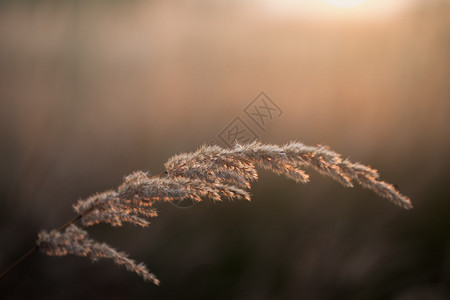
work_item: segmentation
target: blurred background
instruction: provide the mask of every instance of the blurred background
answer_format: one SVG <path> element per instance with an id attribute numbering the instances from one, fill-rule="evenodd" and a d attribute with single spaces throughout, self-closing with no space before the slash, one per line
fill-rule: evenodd
<path id="1" fill-rule="evenodd" d="M 70 256 L 61 258 L 35 254 L 0 282 L 1 299 L 134 299 L 146 297 L 161 299 L 450 299 L 450 270 L 449 135 L 450 121 L 450 2 L 445 0 L 296 0 L 224 1 L 220 0 L 42 1 L 0 1 L 0 267 L 2 271 L 34 244 L 38 230 L 56 228 L 74 216 L 71 206 L 76 200 L 119 185 L 124 176 L 137 169 L 156 174 L 164 170 L 163 163 L 173 154 L 194 150 L 203 143 L 224 143 L 218 136 L 237 117 L 241 118 L 263 142 L 284 143 L 295 139 L 307 144 L 326 144 L 345 157 L 379 168 L 382 179 L 395 184 L 413 200 L 414 209 L 406 212 L 363 188 L 348 189 L 312 171 L 311 183 L 303 186 L 264 171 L 253 187 L 253 202 L 203 202 L 184 210 L 165 203 L 157 204 L 160 214 L 148 228 L 96 226 L 88 229 L 92 236 L 124 251 L 138 261 L 142 261 L 159 277 L 162 286 L 156 287 L 106 260 L 92 264 L 87 259 Z M 261 130 L 243 111 L 262 90 L 284 111 Z"/>

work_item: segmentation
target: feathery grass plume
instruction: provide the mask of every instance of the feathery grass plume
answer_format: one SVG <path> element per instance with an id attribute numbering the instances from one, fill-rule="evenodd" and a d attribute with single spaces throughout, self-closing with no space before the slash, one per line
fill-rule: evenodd
<path id="1" fill-rule="evenodd" d="M 230 156 L 230 151 L 214 145 L 212 146 L 201 146 L 195 153 L 183 153 L 172 157 L 164 164 L 169 176 L 174 178 L 181 177 L 198 179 L 210 182 L 223 182 L 236 185 L 242 187 L 250 187 L 250 181 L 258 180 L 258 175 L 253 164 L 243 160 L 237 160 Z"/>
<path id="2" fill-rule="evenodd" d="M 392 185 L 380 180 L 377 171 L 367 166 L 344 159 L 337 153 L 324 146 L 307 146 L 298 142 L 291 142 L 281 146 L 254 142 L 242 145 L 237 144 L 232 148 L 222 148 L 218 146 L 202 146 L 195 152 L 176 155 L 170 158 L 165 164 L 166 171 L 155 176 L 151 176 L 141 171 L 134 172 L 125 178 L 123 183 L 116 189 L 93 195 L 84 200 L 80 200 L 72 207 L 79 215 L 55 231 L 39 233 L 38 245 L 29 251 L 17 262 L 0 275 L 1 279 L 38 248 L 48 255 L 61 255 L 71 254 L 86 256 L 92 259 L 109 258 L 141 276 L 146 280 L 156 284 L 160 283 L 142 264 L 138 265 L 123 253 L 117 251 L 105 244 L 101 244 L 89 239 L 86 232 L 72 224 L 79 220 L 85 227 L 100 223 L 107 223 L 113 226 L 120 226 L 126 222 L 144 227 L 149 225 L 148 218 L 157 217 L 157 211 L 152 207 L 156 201 L 178 202 L 188 198 L 197 201 L 207 198 L 218 201 L 224 198 L 250 200 L 250 182 L 258 180 L 257 167 L 265 168 L 279 175 L 284 175 L 298 182 L 307 183 L 309 179 L 303 168 L 310 167 L 322 174 L 336 180 L 346 187 L 352 187 L 355 182 L 381 196 L 406 209 L 413 208 L 410 199 L 402 194 Z"/>
<path id="3" fill-rule="evenodd" d="M 117 251 L 105 243 L 100 243 L 89 238 L 87 232 L 72 224 L 66 228 L 64 232 L 60 232 L 53 230 L 49 232 L 43 231 L 39 233 L 37 243 L 38 247 L 46 254 L 50 256 L 63 256 L 69 254 L 91 258 L 92 262 L 102 258 L 113 260 L 114 264 L 122 265 L 128 270 L 135 273 L 147 281 L 152 282 L 157 285 L 159 285 L 159 281 L 154 274 L 150 273 L 144 264 L 138 264 L 133 260 L 128 258 L 125 253 Z"/>
<path id="4" fill-rule="evenodd" d="M 245 199 L 250 200 L 250 196 L 248 192 L 238 187 L 217 182 L 209 182 L 198 179 L 186 178 L 170 178 L 150 177 L 142 171 L 137 171 L 126 177 L 124 182 L 119 186 L 117 190 L 110 190 L 100 194 L 96 194 L 84 200 L 80 200 L 74 205 L 74 209 L 81 217 L 82 222 L 85 227 L 103 222 L 108 223 L 114 226 L 121 226 L 123 222 L 127 222 L 144 227 L 148 226 L 149 222 L 144 218 L 157 216 L 157 211 L 151 207 L 155 201 L 180 201 L 186 199 L 192 199 L 196 201 L 201 201 L 203 197 L 208 197 L 214 200 L 221 200 L 223 196 L 232 199 Z"/>
<path id="5" fill-rule="evenodd" d="M 114 226 L 121 226 L 125 221 L 139 226 L 145 227 L 149 225 L 149 221 L 144 218 L 147 218 L 157 216 L 157 211 L 152 208 L 152 202 L 148 201 L 143 201 L 143 199 L 123 198 L 114 190 L 110 190 L 105 192 L 91 196 L 85 200 L 79 200 L 74 206 L 74 210 L 81 216 L 82 224 L 85 226 L 89 226 L 100 223 L 108 223 Z"/>
<path id="6" fill-rule="evenodd" d="M 142 199 L 145 201 L 170 201 L 188 199 L 193 199 L 199 201 L 204 197 L 208 197 L 214 200 L 221 200 L 222 197 L 241 199 L 250 199 L 248 192 L 234 186 L 215 182 L 210 182 L 199 179 L 192 178 L 148 177 L 146 173 L 139 171 L 128 176 L 125 181 L 118 189 L 118 194 L 125 199 L 131 197 L 135 199 Z"/>
<path id="7" fill-rule="evenodd" d="M 337 153 L 324 146 L 307 146 L 298 142 L 291 142 L 282 146 L 253 142 L 245 145 L 236 144 L 233 149 L 226 149 L 216 146 L 203 146 L 193 153 L 185 153 L 171 157 L 165 165 L 168 175 L 177 178 L 181 177 L 192 178 L 214 182 L 226 182 L 231 184 L 235 181 L 240 180 L 248 187 L 250 187 L 249 181 L 257 180 L 257 174 L 255 170 L 255 165 L 272 171 L 276 174 L 284 175 L 298 182 L 307 183 L 310 177 L 301 168 L 306 167 L 311 167 L 320 173 L 336 180 L 346 187 L 353 187 L 352 180 L 373 191 L 379 195 L 406 209 L 412 208 L 409 198 L 399 193 L 392 185 L 378 179 L 378 172 L 370 167 L 344 159 Z"/>

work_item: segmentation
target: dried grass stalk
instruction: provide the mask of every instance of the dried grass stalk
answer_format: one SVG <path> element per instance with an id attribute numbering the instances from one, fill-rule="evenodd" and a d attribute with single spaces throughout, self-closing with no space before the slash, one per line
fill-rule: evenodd
<path id="1" fill-rule="evenodd" d="M 158 284 L 160 282 L 141 264 L 137 264 L 122 253 L 105 244 L 98 243 L 87 237 L 87 233 L 72 224 L 80 218 L 83 226 L 89 226 L 100 223 L 107 223 L 113 226 L 120 226 L 126 222 L 145 227 L 149 225 L 149 218 L 157 216 L 157 212 L 152 205 L 157 201 L 169 201 L 176 202 L 186 199 L 197 201 L 207 198 L 218 201 L 224 198 L 250 200 L 250 183 L 258 179 L 257 166 L 302 183 L 308 183 L 309 177 L 303 169 L 309 167 L 339 182 L 346 187 L 352 187 L 355 182 L 381 196 L 406 209 L 412 208 L 410 199 L 402 194 L 392 185 L 380 180 L 378 172 L 370 167 L 344 159 L 337 153 L 324 146 L 307 146 L 298 142 L 291 142 L 282 146 L 253 142 L 245 145 L 236 144 L 231 150 L 217 146 L 202 146 L 195 152 L 176 155 L 170 158 L 165 164 L 166 171 L 160 176 L 151 176 L 141 171 L 135 172 L 125 178 L 124 182 L 115 190 L 110 190 L 78 201 L 73 208 L 79 216 L 57 230 L 39 233 L 38 245 L 46 254 L 59 256 L 70 254 L 85 256 L 93 259 L 108 258 L 134 272 L 148 281 Z"/>

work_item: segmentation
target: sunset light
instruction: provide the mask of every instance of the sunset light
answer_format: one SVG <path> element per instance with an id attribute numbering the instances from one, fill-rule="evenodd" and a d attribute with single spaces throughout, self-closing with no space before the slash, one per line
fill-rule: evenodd
<path id="1" fill-rule="evenodd" d="M 413 0 L 399 0 L 395 1 L 383 0 L 323 0 L 319 1 L 315 0 L 305 0 L 301 1 L 293 0 L 265 0 L 266 8 L 269 13 L 273 15 L 277 15 L 282 17 L 291 16 L 312 19 L 335 18 L 355 19 L 360 18 L 366 19 L 369 18 L 383 18 L 389 15 L 395 15 L 405 9 Z"/>
<path id="2" fill-rule="evenodd" d="M 347 8 L 351 7 L 355 7 L 362 4 L 366 0 L 323 0 L 326 2 L 334 6 L 338 7 Z"/>

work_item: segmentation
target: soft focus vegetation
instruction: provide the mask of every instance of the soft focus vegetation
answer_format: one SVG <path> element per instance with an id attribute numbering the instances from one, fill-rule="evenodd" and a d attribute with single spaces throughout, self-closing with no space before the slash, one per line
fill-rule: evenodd
<path id="1" fill-rule="evenodd" d="M 450 273 L 450 205 L 448 201 L 450 104 L 450 6 L 448 1 L 412 0 L 394 14 L 360 18 L 274 13 L 252 1 L 6 1 L 0 2 L 0 197 L 0 269 L 5 267 L 31 246 L 40 228 L 53 229 L 74 215 L 70 204 L 91 194 L 118 186 L 123 175 L 142 168 L 156 174 L 164 170 L 162 165 L 172 154 L 194 150 L 200 143 L 219 142 L 218 134 L 237 116 L 243 116 L 243 110 L 261 90 L 266 92 L 285 113 L 268 125 L 265 132 L 254 127 L 262 142 L 283 143 L 296 138 L 307 144 L 324 144 L 354 160 L 377 167 L 386 181 L 394 183 L 414 202 L 414 210 L 403 211 L 363 189 L 350 190 L 314 174 L 310 184 L 302 186 L 263 171 L 260 183 L 253 184 L 253 201 L 211 203 L 206 201 L 184 210 L 162 203 L 160 216 L 144 231 L 129 226 L 113 230 L 104 224 L 92 228 L 91 235 L 114 245 L 147 264 L 163 283 L 158 287 L 145 284 L 138 277 L 100 261 L 94 268 L 88 261 L 75 257 L 62 259 L 36 255 L 0 283 L 0 293 L 4 299 L 73 299 L 153 297 L 157 299 L 257 299 L 272 298 L 295 299 L 445 299 L 449 297 Z"/>

